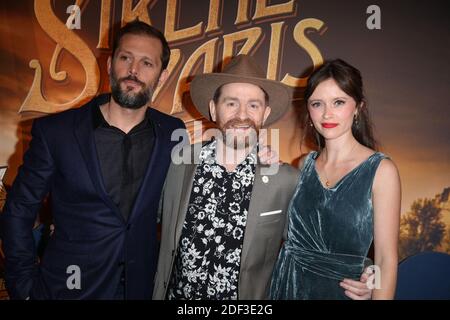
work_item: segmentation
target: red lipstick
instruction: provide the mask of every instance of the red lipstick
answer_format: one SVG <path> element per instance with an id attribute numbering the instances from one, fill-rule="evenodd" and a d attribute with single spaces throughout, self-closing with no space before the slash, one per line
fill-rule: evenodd
<path id="1" fill-rule="evenodd" d="M 333 128 L 339 125 L 336 123 L 323 123 L 321 124 L 323 128 Z"/>

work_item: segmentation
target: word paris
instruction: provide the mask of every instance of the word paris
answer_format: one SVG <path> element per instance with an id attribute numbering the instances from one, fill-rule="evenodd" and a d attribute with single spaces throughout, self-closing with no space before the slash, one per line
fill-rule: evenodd
<path id="1" fill-rule="evenodd" d="M 71 76 L 65 71 L 58 70 L 60 56 L 65 49 L 81 64 L 85 77 L 83 90 L 76 98 L 65 103 L 53 103 L 43 90 L 43 67 L 38 59 L 31 60 L 29 66 L 35 70 L 33 83 L 19 111 L 20 112 L 32 111 L 46 113 L 53 113 L 63 111 L 79 105 L 96 95 L 100 88 L 101 73 L 97 60 L 98 52 L 89 47 L 84 38 L 91 38 L 89 33 L 98 31 L 92 28 L 92 19 L 83 21 L 83 10 L 91 10 L 97 7 L 99 22 L 96 50 L 110 50 L 112 26 L 116 24 L 114 12 L 121 12 L 120 24 L 123 25 L 137 18 L 152 25 L 156 17 L 164 17 L 163 26 L 155 25 L 162 29 L 172 49 L 169 67 L 170 79 L 155 91 L 154 98 L 158 98 L 160 91 L 171 87 L 173 99 L 168 111 L 171 115 L 183 112 L 183 97 L 189 90 L 189 81 L 195 73 L 212 73 L 220 61 L 227 61 L 232 56 L 239 54 L 252 54 L 258 50 L 267 58 L 267 79 L 279 80 L 291 87 L 304 87 L 308 76 L 298 77 L 291 74 L 299 74 L 312 63 L 316 67 L 323 63 L 323 57 L 318 48 L 306 35 L 311 31 L 323 36 L 326 30 L 325 22 L 315 18 L 294 19 L 299 11 L 302 1 L 291 0 L 272 5 L 268 0 L 240 0 L 236 1 L 208 0 L 195 2 L 195 7 L 188 7 L 188 0 L 142 0 L 138 1 L 124 0 L 120 2 L 109 0 L 102 0 L 99 7 L 92 6 L 88 0 L 79 0 L 76 5 L 70 4 L 64 11 L 65 15 L 57 16 L 53 9 L 54 0 L 35 0 L 34 7 L 36 18 L 41 27 L 56 44 L 47 71 L 53 83 L 63 83 Z M 283 64 L 283 52 L 288 49 L 294 51 L 297 47 L 311 58 L 290 68 L 290 73 L 280 74 Z M 367 29 L 381 29 L 381 12 L 378 6 L 372 5 L 367 8 Z M 194 13 L 203 12 L 207 13 L 204 17 L 194 18 Z M 199 64 L 203 64 L 203 69 L 199 70 Z"/>
<path id="2" fill-rule="evenodd" d="M 290 74 L 300 74 L 312 62 L 315 67 L 323 62 L 322 54 L 317 47 L 307 36 L 307 29 L 322 35 L 326 28 L 323 21 L 313 18 L 295 20 L 301 1 L 289 0 L 274 5 L 265 0 L 246 0 L 230 1 L 212 0 L 195 2 L 196 8 L 190 7 L 187 0 L 142 0 L 138 1 L 126 0 L 119 2 L 108 0 L 102 0 L 98 9 L 98 29 L 96 49 L 111 49 L 111 28 L 118 22 L 122 25 L 137 18 L 152 25 L 156 18 L 165 17 L 161 25 L 154 24 L 163 31 L 172 49 L 169 69 L 170 77 L 163 86 L 158 88 L 154 94 L 155 100 L 161 91 L 169 87 L 174 97 L 168 110 L 170 114 L 176 114 L 184 111 L 182 102 L 184 94 L 189 91 L 189 82 L 194 74 L 213 72 L 218 64 L 237 54 L 251 54 L 257 51 L 267 58 L 267 78 L 280 81 L 292 87 L 305 87 L 307 77 L 296 77 Z M 68 72 L 60 70 L 63 66 L 58 63 L 60 56 L 65 49 L 80 63 L 86 76 L 83 91 L 74 99 L 64 104 L 51 102 L 43 90 L 43 67 L 38 59 L 31 60 L 29 66 L 35 70 L 34 80 L 28 94 L 21 107 L 20 112 L 31 111 L 50 113 L 62 111 L 78 105 L 96 95 L 100 87 L 100 68 L 97 61 L 98 52 L 89 46 L 85 40 L 96 30 L 92 24 L 92 19 L 83 19 L 84 11 L 94 10 L 87 0 L 77 2 L 78 6 L 70 5 L 57 15 L 53 10 L 53 0 L 41 0 L 34 3 L 35 16 L 41 27 L 56 44 L 47 70 L 53 84 L 63 83 L 69 76 Z M 298 48 L 309 56 L 304 65 L 299 64 L 290 69 L 290 73 L 280 74 L 284 48 Z M 113 12 L 121 12 L 121 20 L 115 22 Z M 194 13 L 205 12 L 205 16 L 197 18 Z"/>

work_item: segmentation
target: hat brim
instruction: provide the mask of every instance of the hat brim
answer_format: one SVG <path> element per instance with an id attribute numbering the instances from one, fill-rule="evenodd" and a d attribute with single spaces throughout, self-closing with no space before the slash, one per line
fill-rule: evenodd
<path id="1" fill-rule="evenodd" d="M 252 77 L 235 75 L 223 73 L 210 73 L 196 76 L 190 84 L 190 92 L 193 103 L 197 109 L 206 119 L 210 119 L 209 103 L 213 98 L 215 92 L 220 86 L 231 83 L 248 83 L 256 85 L 265 90 L 269 97 L 269 101 L 268 105 L 272 109 L 264 125 L 264 126 L 268 126 L 281 118 L 287 111 L 291 104 L 291 95 L 287 86 L 277 81 Z"/>

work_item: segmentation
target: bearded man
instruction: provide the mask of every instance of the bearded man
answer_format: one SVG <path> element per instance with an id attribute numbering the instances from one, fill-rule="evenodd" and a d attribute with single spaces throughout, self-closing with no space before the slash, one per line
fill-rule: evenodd
<path id="1" fill-rule="evenodd" d="M 3 245 L 6 258 L 6 285 L 12 299 L 151 299 L 158 251 L 157 230 L 157 212 L 159 200 L 170 161 L 171 149 L 178 141 L 171 141 L 172 132 L 177 129 L 185 130 L 183 122 L 149 107 L 155 88 L 166 80 L 170 51 L 166 40 L 161 32 L 145 23 L 134 21 L 121 28 L 115 37 L 112 54 L 107 63 L 112 94 L 100 95 L 82 107 L 35 120 L 33 125 L 31 143 L 8 197 L 2 217 L 2 229 Z M 41 261 L 37 263 L 32 234 L 32 227 L 42 200 L 47 194 L 51 195 L 54 230 Z"/>

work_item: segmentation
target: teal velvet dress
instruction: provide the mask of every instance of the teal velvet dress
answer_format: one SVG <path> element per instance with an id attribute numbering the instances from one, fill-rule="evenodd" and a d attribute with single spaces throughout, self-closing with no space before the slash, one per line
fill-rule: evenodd
<path id="1" fill-rule="evenodd" d="M 307 157 L 295 192 L 288 209 L 288 234 L 280 252 L 273 274 L 269 295 L 271 299 L 348 299 L 339 283 L 342 279 L 347 278 L 358 280 L 365 267 L 371 264 L 371 260 L 366 257 L 373 240 L 373 221 L 372 188 L 373 180 L 378 166 L 381 160 L 387 157 L 381 153 L 375 153 L 345 176 L 333 187 L 328 189 L 323 187 L 315 167 L 315 162 L 318 152 L 311 152 Z"/>

